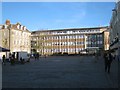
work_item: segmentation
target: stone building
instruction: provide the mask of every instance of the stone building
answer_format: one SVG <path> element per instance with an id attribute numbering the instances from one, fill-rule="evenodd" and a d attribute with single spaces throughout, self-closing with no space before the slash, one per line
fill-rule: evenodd
<path id="1" fill-rule="evenodd" d="M 1 25 L 0 26 L 0 46 L 7 49 L 10 49 L 10 52 L 20 52 L 22 51 L 30 53 L 31 51 L 31 32 L 24 26 L 19 23 L 13 24 L 10 23 L 10 20 L 6 20 L 5 24 Z"/>
<path id="2" fill-rule="evenodd" d="M 115 52 L 115 55 L 120 56 L 120 1 L 118 2 L 116 2 L 115 8 L 111 11 L 113 11 L 112 16 L 110 23 L 110 49 Z"/>
<path id="3" fill-rule="evenodd" d="M 67 29 L 51 30 L 34 31 L 32 32 L 31 39 L 31 49 L 36 51 L 43 55 L 48 54 L 46 55 L 56 54 L 54 53 L 59 53 L 64 54 L 62 53 L 73 54 L 86 53 L 90 53 L 92 50 L 92 53 L 94 53 L 98 50 L 105 50 L 109 49 L 109 36 L 108 27 L 106 26 L 107 27 L 102 27 L 86 28 L 79 28 Z"/>

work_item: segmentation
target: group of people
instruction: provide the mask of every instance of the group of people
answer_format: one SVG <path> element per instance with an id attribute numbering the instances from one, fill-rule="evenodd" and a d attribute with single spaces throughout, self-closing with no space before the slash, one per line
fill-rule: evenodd
<path id="1" fill-rule="evenodd" d="M 115 58 L 110 51 L 106 51 L 108 52 L 104 52 L 104 57 L 103 55 L 104 59 L 105 67 L 105 72 L 111 73 L 110 72 L 110 70 L 111 64 L 113 60 L 114 58 L 115 60 Z M 10 54 L 9 56 L 9 60 L 12 66 L 13 64 L 14 66 L 15 60 L 15 59 L 14 55 Z M 6 62 L 6 58 L 5 55 L 3 55 L 2 60 L 2 64 L 5 65 L 7 64 L 4 62 Z M 39 59 L 39 54 L 34 54 L 35 61 L 37 59 Z M 23 62 L 23 60 L 24 59 L 20 58 L 20 61 Z M 28 62 L 30 62 L 30 56 L 28 59 Z M 45 57 L 46 59 L 46 54 Z"/>
<path id="2" fill-rule="evenodd" d="M 9 60 L 12 66 L 13 64 L 14 66 L 15 60 L 14 55 L 10 54 L 9 56 Z M 2 57 L 2 64 L 5 65 L 6 65 L 6 58 L 4 54 Z"/>
<path id="3" fill-rule="evenodd" d="M 39 59 L 41 55 L 38 54 L 40 53 L 37 53 L 33 54 L 35 60 L 39 60 Z M 45 59 L 47 56 L 48 55 L 44 55 Z"/>
<path id="4" fill-rule="evenodd" d="M 39 59 L 39 53 L 35 53 L 37 54 L 33 54 L 33 55 L 36 61 L 37 60 Z"/>

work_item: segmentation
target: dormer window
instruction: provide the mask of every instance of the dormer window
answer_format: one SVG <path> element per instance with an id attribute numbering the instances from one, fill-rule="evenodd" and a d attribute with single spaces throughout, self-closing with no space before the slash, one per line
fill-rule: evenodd
<path id="1" fill-rule="evenodd" d="M 20 29 L 23 30 L 23 27 L 22 24 Z"/>
<path id="2" fill-rule="evenodd" d="M 19 29 L 19 23 L 17 26 L 17 29 Z"/>
<path id="3" fill-rule="evenodd" d="M 26 27 L 24 27 L 24 30 L 26 30 Z"/>
<path id="4" fill-rule="evenodd" d="M 19 25 L 19 29 L 21 29 L 21 25 Z"/>

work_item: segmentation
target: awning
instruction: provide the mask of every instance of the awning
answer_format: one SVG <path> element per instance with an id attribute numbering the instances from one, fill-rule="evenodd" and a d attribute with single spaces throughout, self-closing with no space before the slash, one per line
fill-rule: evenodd
<path id="1" fill-rule="evenodd" d="M 9 52 L 11 50 L 1 47 L 0 48 L 0 52 Z"/>

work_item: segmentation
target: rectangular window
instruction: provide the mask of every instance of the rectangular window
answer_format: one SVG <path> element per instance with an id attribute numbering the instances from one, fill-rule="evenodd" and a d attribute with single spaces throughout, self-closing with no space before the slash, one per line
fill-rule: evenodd
<path id="1" fill-rule="evenodd" d="M 102 41 L 100 41 L 100 44 L 102 44 Z"/>

